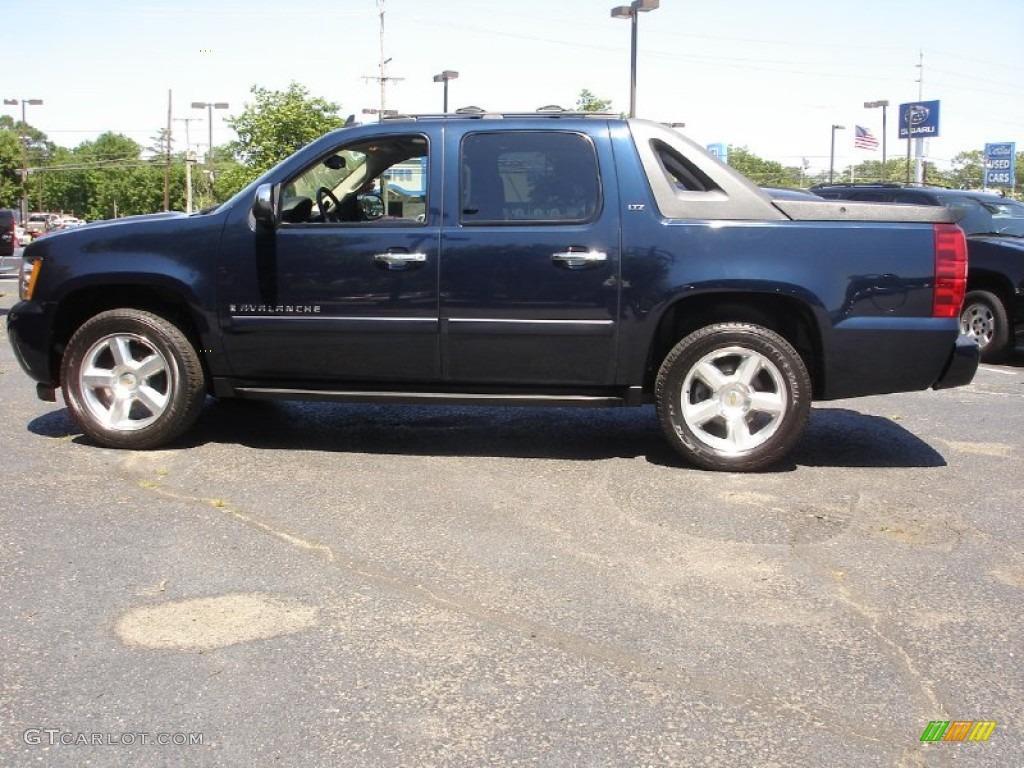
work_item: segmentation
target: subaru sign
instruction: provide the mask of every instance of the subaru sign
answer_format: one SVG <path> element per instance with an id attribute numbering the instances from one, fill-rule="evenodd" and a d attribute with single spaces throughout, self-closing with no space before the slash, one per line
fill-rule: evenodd
<path id="1" fill-rule="evenodd" d="M 908 139 L 908 125 L 911 138 L 933 138 L 939 136 L 939 100 L 932 101 L 901 104 L 900 109 L 899 139 Z"/>
<path id="2" fill-rule="evenodd" d="M 1004 142 L 1002 143 L 986 143 L 984 153 L 984 166 L 985 170 L 984 187 L 1013 187 L 1015 180 L 1015 142 Z"/>

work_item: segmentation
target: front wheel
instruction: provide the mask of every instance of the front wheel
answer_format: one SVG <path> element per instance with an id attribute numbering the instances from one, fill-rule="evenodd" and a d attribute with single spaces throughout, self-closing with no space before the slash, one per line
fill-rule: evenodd
<path id="1" fill-rule="evenodd" d="M 656 380 L 656 403 L 662 428 L 672 446 L 690 462 L 706 469 L 730 471 L 756 471 L 776 463 L 789 453 L 802 434 L 810 411 L 811 389 L 809 376 L 801 357 L 783 337 L 761 326 L 744 323 L 719 323 L 695 331 L 676 344 L 663 361 Z"/>
<path id="2" fill-rule="evenodd" d="M 979 345 L 981 359 L 986 362 L 997 361 L 1010 351 L 1011 332 L 1007 312 L 999 297 L 987 291 L 975 290 L 966 294 L 960 320 L 961 332 L 975 339 Z"/>
<path id="3" fill-rule="evenodd" d="M 179 328 L 163 317 L 138 309 L 115 309 L 98 314 L 79 327 L 68 343 L 61 366 L 61 380 L 68 408 L 85 433 L 99 444 L 112 448 L 133 449 L 154 448 L 173 440 L 194 423 L 205 399 L 205 378 L 196 350 Z"/>

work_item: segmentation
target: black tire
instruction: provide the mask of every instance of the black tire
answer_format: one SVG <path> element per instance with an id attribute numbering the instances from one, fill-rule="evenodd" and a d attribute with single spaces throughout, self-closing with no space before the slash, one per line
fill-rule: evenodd
<path id="1" fill-rule="evenodd" d="M 761 326 L 747 323 L 719 323 L 699 329 L 678 342 L 665 358 L 658 373 L 655 390 L 656 404 L 662 428 L 670 443 L 687 461 L 703 468 L 722 471 L 757 471 L 775 464 L 785 457 L 799 439 L 808 419 L 811 402 L 811 384 L 803 359 L 783 337 Z"/>
<path id="2" fill-rule="evenodd" d="M 975 290 L 966 294 L 960 320 L 961 332 L 975 339 L 979 344 L 981 359 L 986 362 L 994 362 L 1003 358 L 1012 350 L 1011 343 L 1012 336 L 1007 312 L 1001 299 L 996 295 L 987 291 Z"/>
<path id="3" fill-rule="evenodd" d="M 138 309 L 116 309 L 100 313 L 83 324 L 73 335 L 66 348 L 61 367 L 61 382 L 67 406 L 84 433 L 103 446 L 121 449 L 148 449 L 165 445 L 193 425 L 202 407 L 206 393 L 205 378 L 196 349 L 177 326 L 160 316 Z"/>

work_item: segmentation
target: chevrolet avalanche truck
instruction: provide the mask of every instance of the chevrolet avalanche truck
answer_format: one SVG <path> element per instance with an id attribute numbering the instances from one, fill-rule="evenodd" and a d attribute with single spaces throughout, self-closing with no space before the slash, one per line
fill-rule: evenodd
<path id="1" fill-rule="evenodd" d="M 313 142 L 214 209 L 191 215 L 166 213 L 94 224 L 34 241 L 25 251 L 19 301 L 8 314 L 9 339 L 42 400 L 54 401 L 57 387 L 84 433 L 102 446 L 139 450 L 168 444 L 195 423 L 206 397 L 311 399 L 356 402 L 611 406 L 655 404 L 666 439 L 693 465 L 716 470 L 760 470 L 780 461 L 800 438 L 813 401 L 962 385 L 973 379 L 979 346 L 959 333 L 967 270 L 965 237 L 949 210 L 932 206 L 891 206 L 795 197 L 774 199 L 675 131 L 660 124 L 605 115 L 546 113 L 414 116 L 342 128 Z"/>

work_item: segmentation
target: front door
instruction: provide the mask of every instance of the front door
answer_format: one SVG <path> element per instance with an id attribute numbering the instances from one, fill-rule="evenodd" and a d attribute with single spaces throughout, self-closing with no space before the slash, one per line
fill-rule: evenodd
<path id="1" fill-rule="evenodd" d="M 282 223 L 275 231 L 254 233 L 255 255 L 250 265 L 235 264 L 232 269 L 249 275 L 227 285 L 226 343 L 236 377 L 258 381 L 308 382 L 313 386 L 339 382 L 439 381 L 440 365 L 437 283 L 440 231 L 429 210 L 429 140 L 417 132 L 342 145 L 281 186 Z"/>

